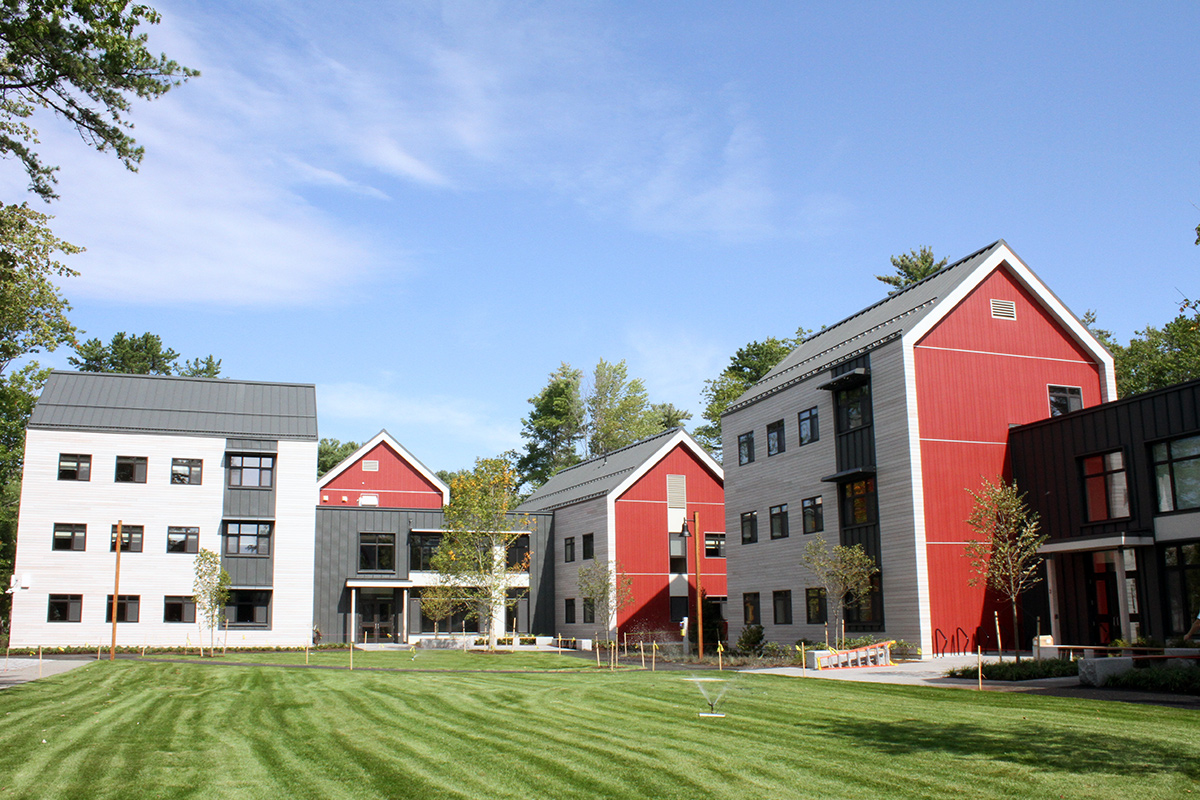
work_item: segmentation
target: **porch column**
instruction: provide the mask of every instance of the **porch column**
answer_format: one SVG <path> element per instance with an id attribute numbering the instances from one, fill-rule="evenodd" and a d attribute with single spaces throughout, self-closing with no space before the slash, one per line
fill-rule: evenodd
<path id="1" fill-rule="evenodd" d="M 352 646 L 356 644 L 357 628 L 357 612 L 356 608 L 357 592 L 357 588 L 350 588 L 351 593 L 350 628 L 349 642 Z"/>
<path id="2" fill-rule="evenodd" d="M 409 588 L 402 588 L 402 628 L 403 632 L 401 641 L 406 644 L 409 643 Z"/>
<path id="3" fill-rule="evenodd" d="M 1049 602 L 1051 634 L 1055 645 L 1063 644 L 1061 636 L 1057 580 L 1057 558 L 1052 555 L 1046 561 L 1047 587 Z"/>
<path id="4" fill-rule="evenodd" d="M 1125 642 L 1131 642 L 1133 637 L 1131 635 L 1130 606 L 1126 576 L 1125 553 L 1124 548 L 1117 548 L 1115 560 L 1119 605 L 1121 637 Z"/>

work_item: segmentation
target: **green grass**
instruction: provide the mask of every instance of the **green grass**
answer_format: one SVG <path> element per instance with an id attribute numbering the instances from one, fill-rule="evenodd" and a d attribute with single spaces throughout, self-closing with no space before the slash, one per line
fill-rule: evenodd
<path id="1" fill-rule="evenodd" d="M 0 798 L 379 798 L 761 798 L 1002 797 L 1177 798 L 1200 793 L 1200 715 L 1177 709 L 1021 695 L 726 673 L 725 719 L 698 719 L 706 705 L 682 672 L 387 672 L 103 660 L 52 678 L 0 691 Z"/>
<path id="2" fill-rule="evenodd" d="M 424 650 L 418 649 L 415 654 L 406 650 L 374 651 L 354 651 L 354 668 L 359 669 L 523 671 L 595 671 L 595 660 L 549 653 L 522 651 L 498 651 Z M 275 665 L 304 665 L 307 659 L 304 652 L 286 651 L 228 652 L 223 656 L 218 647 L 215 660 L 221 662 L 249 663 Z M 350 650 L 309 651 L 308 662 L 310 666 L 350 668 Z M 199 656 L 155 656 L 146 658 L 199 661 Z M 204 662 L 214 660 L 205 655 Z"/>

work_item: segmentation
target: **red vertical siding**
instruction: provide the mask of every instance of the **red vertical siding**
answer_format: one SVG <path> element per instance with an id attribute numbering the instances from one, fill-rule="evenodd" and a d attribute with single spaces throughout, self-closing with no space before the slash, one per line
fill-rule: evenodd
<path id="1" fill-rule="evenodd" d="M 444 499 L 438 488 L 428 480 L 410 463 L 385 442 L 380 442 L 363 456 L 345 467 L 320 491 L 319 505 L 357 505 L 361 494 L 378 495 L 380 507 L 399 508 L 442 508 Z M 362 471 L 362 461 L 378 461 L 379 471 L 371 472 Z"/>

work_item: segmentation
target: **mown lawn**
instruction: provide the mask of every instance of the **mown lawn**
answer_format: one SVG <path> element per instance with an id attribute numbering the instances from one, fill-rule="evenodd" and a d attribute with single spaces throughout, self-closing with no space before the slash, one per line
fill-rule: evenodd
<path id="1" fill-rule="evenodd" d="M 354 669 L 447 670 L 526 671 L 596 671 L 595 661 L 589 658 L 534 651 L 499 651 L 426 650 L 417 649 L 415 653 L 407 650 L 367 651 L 354 651 Z M 275 651 L 241 652 L 229 651 L 223 655 L 217 648 L 215 661 L 226 662 L 303 666 L 306 662 L 306 654 L 302 651 Z M 350 668 L 350 650 L 311 650 L 307 657 L 309 666 Z M 164 656 L 154 655 L 146 659 L 177 659 L 182 657 L 172 655 Z M 200 661 L 199 656 L 193 655 L 185 657 L 190 661 Z M 206 651 L 204 662 L 211 661 Z"/>
<path id="2" fill-rule="evenodd" d="M 1105 702 L 726 673 L 725 719 L 698 719 L 705 706 L 696 685 L 679 672 L 386 672 L 102 660 L 63 675 L 0 691 L 0 798 L 374 798 L 378 797 L 545 798 L 1038 797 L 1140 798 L 1200 796 L 1200 715 L 1187 711 Z"/>

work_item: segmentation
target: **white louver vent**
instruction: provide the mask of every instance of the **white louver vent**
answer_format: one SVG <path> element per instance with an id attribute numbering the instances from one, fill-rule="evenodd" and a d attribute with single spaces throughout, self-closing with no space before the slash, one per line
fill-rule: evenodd
<path id="1" fill-rule="evenodd" d="M 376 460 L 365 460 L 361 462 L 362 464 L 362 471 L 367 472 L 379 472 L 379 462 Z"/>
<path id="2" fill-rule="evenodd" d="M 667 517 L 669 533 L 678 533 L 681 529 L 686 513 L 686 475 L 672 475 L 668 474 L 666 478 L 667 488 Z"/>
<path id="3" fill-rule="evenodd" d="M 1014 301 L 990 299 L 991 311 L 991 316 L 997 319 L 1016 320 L 1016 306 Z"/>

